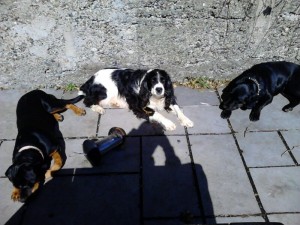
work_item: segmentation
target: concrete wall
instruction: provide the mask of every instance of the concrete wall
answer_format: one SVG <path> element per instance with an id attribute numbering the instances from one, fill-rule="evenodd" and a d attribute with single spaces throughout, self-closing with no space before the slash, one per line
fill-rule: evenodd
<path id="1" fill-rule="evenodd" d="M 104 0 L 100 1 L 86 0 L 19 0 L 15 1 L 7 0 L 0 0 L 0 88 L 25 87 L 52 87 L 64 85 L 70 83 L 81 84 L 97 70 L 104 67 L 151 68 L 155 67 L 166 69 L 175 80 L 180 80 L 188 76 L 204 76 L 220 78 L 236 77 L 241 71 L 254 64 L 263 61 L 286 60 L 300 63 L 300 57 L 300 4 L 299 0 L 117 0 Z"/>

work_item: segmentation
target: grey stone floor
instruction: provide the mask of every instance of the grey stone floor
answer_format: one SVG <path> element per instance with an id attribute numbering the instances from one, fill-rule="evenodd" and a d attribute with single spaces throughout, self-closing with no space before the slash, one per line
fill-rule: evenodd
<path id="1" fill-rule="evenodd" d="M 159 127 L 138 119 L 126 109 L 107 109 L 105 114 L 101 117 L 87 108 L 87 116 L 79 117 L 68 111 L 64 113 L 65 120 L 59 125 L 65 138 L 67 159 L 65 166 L 53 178 L 45 184 L 38 194 L 25 204 L 12 202 L 10 198 L 12 185 L 3 174 L 11 163 L 12 152 L 17 132 L 15 110 L 18 100 L 27 90 L 0 90 L 1 107 L 0 112 L 0 184 L 1 190 L 0 213 L 0 224 L 33 225 L 58 224 L 62 225 L 119 224 L 171 225 L 182 224 L 221 224 L 251 222 L 280 222 L 286 225 L 300 225 L 300 107 L 286 114 L 280 110 L 287 101 L 282 97 L 277 95 L 272 104 L 263 109 L 260 121 L 253 123 L 248 120 L 249 111 L 234 111 L 229 121 L 220 118 L 218 91 L 198 91 L 178 86 L 175 91 L 180 105 L 187 116 L 194 121 L 195 127 L 187 129 L 177 123 L 177 129 L 172 132 L 163 132 Z M 125 144 L 120 148 L 111 151 L 104 157 L 99 167 L 92 167 L 83 154 L 82 144 L 85 139 L 97 137 L 102 138 L 106 136 L 109 129 L 115 126 L 122 127 L 128 134 Z M 60 98 L 70 98 L 76 96 L 76 93 L 66 93 L 54 90 L 45 90 Z M 175 116 L 165 113 L 166 117 L 176 122 Z M 82 102 L 76 105 L 83 106 Z"/>

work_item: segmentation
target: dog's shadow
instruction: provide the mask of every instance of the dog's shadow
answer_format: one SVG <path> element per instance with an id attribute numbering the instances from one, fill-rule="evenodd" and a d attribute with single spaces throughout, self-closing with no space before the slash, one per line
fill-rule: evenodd
<path id="1" fill-rule="evenodd" d="M 210 224 L 214 224 L 214 213 L 206 178 L 201 165 L 191 163 L 185 136 L 164 136 L 161 128 L 155 127 L 159 135 L 143 136 L 137 135 L 149 129 L 151 125 L 145 122 L 138 129 L 134 129 L 128 133 L 128 139 L 134 138 L 140 150 L 131 156 L 138 160 L 138 165 L 135 171 L 101 172 L 106 164 L 106 155 L 103 159 L 103 166 L 99 168 L 65 169 L 58 173 L 39 190 L 37 194 L 33 196 L 7 221 L 8 225 L 23 224 L 38 225 L 57 224 L 61 225 L 104 224 L 142 224 L 146 221 L 151 221 L 155 224 L 168 220 L 173 224 L 184 224 L 207 223 L 204 214 L 210 216 Z M 133 142 L 126 141 L 121 151 L 116 150 L 109 152 L 107 156 L 108 162 L 116 164 L 122 159 L 122 152 L 129 151 Z M 111 160 L 116 154 L 116 161 Z"/>

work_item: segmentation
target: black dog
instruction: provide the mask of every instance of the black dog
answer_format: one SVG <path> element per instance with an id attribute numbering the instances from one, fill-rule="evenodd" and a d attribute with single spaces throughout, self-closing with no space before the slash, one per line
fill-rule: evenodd
<path id="1" fill-rule="evenodd" d="M 80 96 L 69 100 L 59 99 L 40 90 L 34 90 L 22 96 L 18 103 L 16 112 L 17 114 L 17 124 L 18 132 L 13 153 L 13 164 L 7 170 L 5 174 L 13 184 L 14 188 L 11 196 L 12 200 L 24 202 L 29 196 L 37 190 L 41 181 L 43 181 L 51 176 L 51 172 L 59 170 L 62 166 L 66 158 L 64 158 L 64 141 L 57 121 L 63 121 L 63 116 L 59 114 L 69 109 L 73 110 L 76 115 L 85 115 L 85 110 L 73 105 L 84 97 Z M 52 158 L 54 162 L 50 169 L 50 167 Z"/>
<path id="2" fill-rule="evenodd" d="M 300 66 L 290 62 L 280 61 L 282 62 L 268 62 L 255 65 L 231 81 L 225 89 L 224 89 L 221 97 L 222 101 L 219 108 L 222 109 L 221 117 L 225 119 L 229 118 L 233 110 L 240 108 L 243 110 L 252 109 L 249 118 L 252 121 L 259 121 L 261 109 L 272 102 L 274 96 L 281 94 L 291 102 L 281 109 L 285 112 L 291 111 L 296 106 L 300 103 Z"/>

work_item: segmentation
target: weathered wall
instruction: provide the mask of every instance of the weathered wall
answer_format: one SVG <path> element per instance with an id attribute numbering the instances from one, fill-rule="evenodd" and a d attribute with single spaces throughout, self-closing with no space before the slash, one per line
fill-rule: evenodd
<path id="1" fill-rule="evenodd" d="M 237 75 L 244 69 L 256 63 L 264 61 L 286 60 L 300 63 L 300 27 L 300 0 L 159 0 L 104 0 L 100 1 L 86 0 L 19 0 L 15 1 L 7 0 L 0 0 L 0 87 L 4 88 L 21 87 L 60 86 L 70 83 L 81 84 L 98 69 L 111 66 L 137 68 L 151 68 L 155 67 L 166 69 L 176 81 L 188 76 L 232 77 Z"/>

